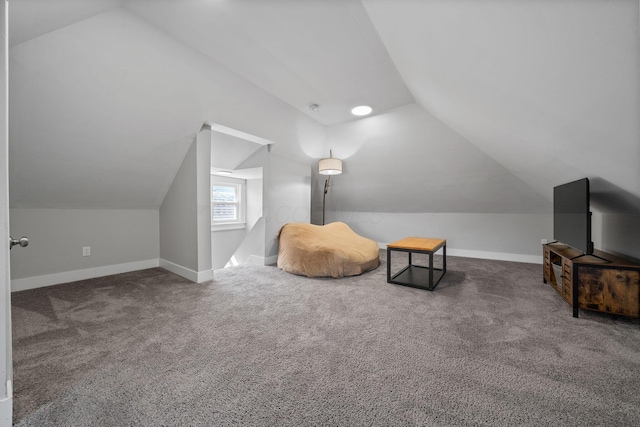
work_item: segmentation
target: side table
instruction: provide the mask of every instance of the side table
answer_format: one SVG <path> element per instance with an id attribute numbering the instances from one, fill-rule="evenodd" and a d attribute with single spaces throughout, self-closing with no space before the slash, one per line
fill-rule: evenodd
<path id="1" fill-rule="evenodd" d="M 408 237 L 387 245 L 387 283 L 403 285 L 433 291 L 446 272 L 446 240 L 434 238 Z M 408 265 L 400 271 L 392 276 L 391 269 L 391 256 L 392 252 L 408 252 Z M 429 254 L 429 267 L 413 265 L 412 258 L 413 253 Z M 443 256 L 442 269 L 433 268 L 433 255 L 441 248 L 443 252 Z M 439 272 L 434 278 L 434 271 Z"/>

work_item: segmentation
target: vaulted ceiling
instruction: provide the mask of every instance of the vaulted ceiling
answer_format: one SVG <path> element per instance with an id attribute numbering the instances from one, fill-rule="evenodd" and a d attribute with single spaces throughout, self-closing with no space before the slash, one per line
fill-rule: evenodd
<path id="1" fill-rule="evenodd" d="M 640 13 L 638 0 L 591 1 L 479 0 L 344 0 L 340 1 L 258 0 L 12 0 L 10 4 L 10 190 L 12 207 L 158 207 L 196 131 L 206 122 L 217 122 L 276 141 L 276 152 L 312 164 L 330 148 L 346 162 L 342 208 L 359 210 L 385 187 L 389 198 L 366 205 L 371 210 L 470 212 L 549 212 L 552 186 L 588 175 L 601 188 L 617 192 L 634 208 L 640 209 Z M 373 118 L 357 119 L 348 113 L 357 103 L 374 106 Z M 410 181 L 425 189 L 430 203 L 419 201 L 403 185 Z M 382 167 L 391 157 L 401 168 L 389 171 Z M 316 112 L 308 108 L 311 103 L 320 104 Z"/>
<path id="2" fill-rule="evenodd" d="M 529 186 L 550 200 L 553 186 L 587 176 L 592 178 L 594 191 L 614 191 L 634 199 L 635 208 L 640 213 L 640 16 L 639 1 L 588 1 L 572 0 L 550 1 L 521 0 L 403 1 L 366 0 L 365 4 L 372 20 L 393 60 L 418 103 Z"/>

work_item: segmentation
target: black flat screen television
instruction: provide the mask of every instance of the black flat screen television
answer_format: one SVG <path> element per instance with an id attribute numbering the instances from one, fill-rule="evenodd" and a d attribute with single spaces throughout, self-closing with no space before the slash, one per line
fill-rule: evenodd
<path id="1" fill-rule="evenodd" d="M 562 185 L 554 187 L 554 200 L 553 204 L 554 214 L 554 239 L 560 242 L 580 250 L 587 255 L 592 255 L 594 250 L 591 238 L 591 223 L 589 178 L 585 178 Z"/>

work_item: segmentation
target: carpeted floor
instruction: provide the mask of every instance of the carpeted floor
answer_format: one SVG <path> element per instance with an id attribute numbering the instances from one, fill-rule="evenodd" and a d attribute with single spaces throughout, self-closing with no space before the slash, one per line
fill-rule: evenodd
<path id="1" fill-rule="evenodd" d="M 382 264 L 377 270 L 351 279 L 310 279 L 291 275 L 273 267 L 243 266 L 215 271 L 215 282 L 197 285 L 158 268 L 13 294 L 14 420 L 18 426 L 271 426 L 275 425 L 396 426 L 408 425 L 487 426 L 635 426 L 640 425 L 640 321 L 583 312 L 578 320 L 571 316 L 571 309 L 551 287 L 542 283 L 541 265 L 448 257 L 448 273 L 434 292 L 387 284 L 385 254 L 381 252 Z M 403 264 L 394 254 L 394 268 Z"/>

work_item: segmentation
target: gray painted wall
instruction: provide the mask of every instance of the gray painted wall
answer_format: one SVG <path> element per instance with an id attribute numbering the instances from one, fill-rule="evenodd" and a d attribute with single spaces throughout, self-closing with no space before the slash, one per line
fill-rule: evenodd
<path id="1" fill-rule="evenodd" d="M 5 244 L 0 250 L 0 301 L 0 426 L 12 426 L 12 396 L 8 386 L 13 379 L 12 368 L 12 350 L 10 280 L 9 250 L 7 243 L 10 234 L 9 223 L 8 166 L 8 125 L 7 121 L 8 101 L 8 83 L 7 66 L 8 32 L 7 24 L 8 2 L 4 1 L 0 10 L 0 53 L 3 59 L 0 69 L 0 169 L 0 228 L 1 226 L 0 237 Z"/>
<path id="2" fill-rule="evenodd" d="M 264 259 L 264 225 L 261 226 L 262 233 L 260 238 L 256 237 L 258 231 L 254 230 L 250 241 L 244 242 L 262 215 L 263 207 L 263 179 L 238 179 L 218 176 L 214 178 L 220 182 L 245 183 L 245 192 L 244 196 L 246 213 L 245 211 L 246 228 L 230 230 L 220 230 L 213 227 L 211 234 L 212 270 L 224 268 L 232 256 L 236 256 L 234 262 L 245 263 L 249 261 L 251 254 Z M 242 243 L 242 250 L 238 252 Z"/>
<path id="3" fill-rule="evenodd" d="M 249 240 L 243 243 L 243 248 L 237 253 L 242 263 L 252 255 L 264 258 L 267 263 L 272 262 L 278 251 L 277 236 L 281 227 L 285 224 L 291 222 L 309 222 L 310 218 L 311 176 L 308 164 L 296 161 L 270 152 L 264 147 L 244 162 L 240 167 L 263 167 L 264 177 L 262 181 L 264 196 L 263 200 L 264 224 L 264 248 L 260 247 L 255 239 L 259 232 L 263 229 L 260 221 L 256 222 Z M 260 192 L 257 181 L 251 191 Z M 262 253 L 254 253 L 262 248 Z"/>
<path id="4" fill-rule="evenodd" d="M 595 211 L 592 217 L 592 239 L 596 248 L 634 261 L 640 263 L 640 214 L 621 214 L 603 213 Z"/>
<path id="5" fill-rule="evenodd" d="M 324 130 L 322 125 L 253 84 L 141 18 L 119 8 L 79 22 L 75 22 L 11 47 L 11 160 L 20 166 L 10 169 L 11 201 L 13 208 L 95 208 L 156 209 L 160 206 L 195 135 L 206 120 L 277 142 L 275 150 L 303 161 L 308 160 L 307 147 L 321 146 Z M 42 13 L 35 2 L 27 16 Z M 37 23 L 28 17 L 28 28 Z"/>
<path id="6" fill-rule="evenodd" d="M 198 282 L 210 280 L 212 276 L 211 259 L 211 130 L 205 127 L 196 135 L 160 208 L 160 265 L 191 280 Z"/>
<path id="7" fill-rule="evenodd" d="M 384 244 L 409 236 L 441 237 L 447 239 L 450 253 L 464 256 L 481 257 L 532 262 L 541 262 L 541 239 L 553 240 L 553 214 L 504 214 L 472 213 L 396 213 L 374 212 L 337 212 L 330 209 L 335 205 L 330 188 L 327 198 L 327 222 L 336 221 L 346 222 L 358 233 Z M 618 213 L 598 211 L 592 204 L 592 239 L 596 248 L 640 263 L 640 216 L 628 205 Z M 321 220 L 321 202 L 313 205 L 313 223 L 319 224 Z M 321 193 L 319 187 L 321 180 L 316 177 L 314 187 L 314 201 Z M 610 197 L 616 198 L 615 190 L 611 190 Z"/>
<path id="8" fill-rule="evenodd" d="M 542 258 L 541 238 L 550 239 L 552 232 L 552 214 L 478 214 L 456 213 L 382 213 L 360 212 L 329 212 L 327 216 L 327 222 L 342 221 L 346 223 L 357 233 L 384 245 L 409 236 L 442 238 L 446 239 L 448 254 L 452 255 L 499 259 L 527 262 L 541 262 Z"/>
<path id="9" fill-rule="evenodd" d="M 246 230 L 237 230 L 225 232 L 213 232 L 211 237 L 216 239 L 213 248 L 214 252 L 224 252 L 225 256 L 217 261 L 214 254 L 214 269 L 224 261 L 224 264 L 233 256 L 233 262 L 238 264 L 253 263 L 261 264 L 274 262 L 270 260 L 265 259 L 265 221 L 262 215 L 264 207 L 263 198 L 265 190 L 263 184 L 265 179 L 246 179 L 247 205 Z M 220 248 L 215 247 L 220 244 Z"/>
<path id="10" fill-rule="evenodd" d="M 28 247 L 12 251 L 11 256 L 11 269 L 12 279 L 18 279 L 134 262 L 158 259 L 159 235 L 159 216 L 157 210 L 141 210 L 27 209 L 10 209 L 12 233 L 20 236 L 25 235 L 29 237 L 30 243 Z M 86 246 L 91 246 L 91 256 L 82 257 L 82 248 Z"/>
<path id="11" fill-rule="evenodd" d="M 197 191 L 196 195 L 197 211 L 196 225 L 197 233 L 197 250 L 198 262 L 196 271 L 201 272 L 206 272 L 212 270 L 211 236 L 210 232 L 211 228 L 211 148 L 211 131 L 208 127 L 204 127 L 196 136 L 196 187 Z"/>
<path id="12" fill-rule="evenodd" d="M 343 158 L 343 174 L 333 177 L 326 198 L 327 222 L 338 220 L 346 222 L 358 233 L 384 244 L 410 236 L 439 237 L 447 239 L 449 252 L 461 255 L 539 262 L 541 258 L 541 239 L 552 237 L 551 201 L 529 187 L 520 179 L 417 104 L 358 121 L 329 127 L 327 141 L 335 157 Z M 312 165 L 313 190 L 312 223 L 321 224 L 322 200 L 325 177 L 318 175 L 317 163 Z"/>
<path id="13" fill-rule="evenodd" d="M 592 221 L 592 238 L 595 248 L 640 262 L 640 198 L 603 178 L 590 176 L 590 182 Z M 640 182 L 636 183 L 640 186 Z"/>
<path id="14" fill-rule="evenodd" d="M 260 265 L 265 265 L 275 262 L 272 260 L 268 260 L 264 258 L 265 248 L 265 223 L 264 218 L 261 217 L 254 225 L 245 236 L 241 243 L 237 248 L 233 255 L 234 262 L 241 264 L 253 263 Z"/>
<path id="15" fill-rule="evenodd" d="M 212 260 L 211 249 L 210 165 L 211 131 L 205 126 L 197 135 L 188 151 L 176 176 L 159 210 L 160 236 L 160 257 L 161 266 L 195 281 L 200 282 L 211 279 L 211 264 Z"/>
<path id="16" fill-rule="evenodd" d="M 240 264 L 252 262 L 260 264 L 265 262 L 265 222 L 262 214 L 264 207 L 264 179 L 249 179 L 247 182 L 247 224 L 246 233 L 243 237 L 243 239 L 233 254 L 235 262 Z"/>
<path id="17" fill-rule="evenodd" d="M 244 239 L 247 234 L 247 229 L 237 229 L 233 230 L 211 231 L 212 247 L 212 269 L 214 270 L 224 268 L 227 263 L 234 254 Z"/>
<path id="18" fill-rule="evenodd" d="M 553 186 L 569 181 L 548 182 L 544 192 L 540 193 L 417 104 L 351 123 L 331 126 L 327 131 L 327 153 L 330 147 L 335 157 L 343 158 L 343 174 L 332 178 L 326 200 L 327 220 L 341 219 L 383 244 L 410 235 L 419 235 L 448 238 L 448 248 L 472 255 L 481 250 L 501 259 L 520 259 L 524 256 L 540 257 L 540 239 L 553 240 Z M 588 176 L 591 180 L 594 240 L 596 248 L 634 259 L 640 259 L 640 200 L 632 193 L 598 176 L 596 170 Z M 319 176 L 316 162 L 312 167 L 312 223 L 321 224 L 322 199 L 325 177 Z M 544 153 L 550 163 L 557 159 L 555 152 Z"/>
<path id="19" fill-rule="evenodd" d="M 247 207 L 246 214 L 247 230 L 250 230 L 262 216 L 263 208 L 263 179 L 248 179 L 246 182 Z"/>
<path id="20" fill-rule="evenodd" d="M 343 174 L 331 178 L 332 186 L 328 195 L 332 200 L 332 210 L 359 212 L 410 212 L 517 213 L 551 213 L 551 200 L 534 190 L 521 179 L 420 106 L 414 104 L 354 122 L 331 126 L 327 130 L 327 157 L 331 148 L 333 156 L 343 160 Z M 315 203 L 321 203 L 322 192 L 316 191 Z M 314 188 L 322 190 L 323 178 Z M 316 166 L 314 175 L 318 175 Z"/>
<path id="21" fill-rule="evenodd" d="M 180 266 L 198 272 L 197 206 L 196 151 L 196 141 L 193 142 L 187 153 L 171 185 L 159 210 L 160 241 L 159 246 L 160 258 Z"/>
<path id="22" fill-rule="evenodd" d="M 311 196 L 311 172 L 308 164 L 285 158 L 273 153 L 269 153 L 265 181 L 265 186 L 267 193 L 265 214 L 265 258 L 277 256 L 278 248 L 277 236 L 281 227 L 290 222 L 310 222 Z"/>
<path id="23" fill-rule="evenodd" d="M 217 229 L 212 225 L 211 238 L 212 270 L 224 268 L 247 234 L 249 228 L 248 223 L 245 228 L 237 229 Z M 225 182 L 239 184 L 245 184 L 245 192 L 246 190 L 246 180 L 229 177 L 223 177 L 218 176 L 212 177 L 212 181 Z M 243 194 L 242 197 L 244 201 L 246 211 L 249 198 L 248 194 Z M 245 217 L 249 214 L 245 211 Z M 260 201 L 263 199 L 260 194 Z"/>

